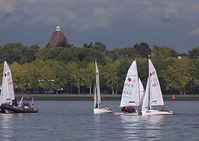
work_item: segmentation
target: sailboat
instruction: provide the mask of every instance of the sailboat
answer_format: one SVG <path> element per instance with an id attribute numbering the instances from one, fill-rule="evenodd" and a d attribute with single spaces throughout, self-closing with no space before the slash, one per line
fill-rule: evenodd
<path id="1" fill-rule="evenodd" d="M 150 59 L 148 59 L 148 67 L 149 71 L 147 83 L 145 94 L 143 100 L 142 106 L 142 110 L 140 112 L 139 110 L 139 115 L 169 115 L 173 114 L 173 111 L 170 111 L 166 110 L 163 108 L 162 110 L 157 110 L 156 111 L 155 106 L 162 106 L 164 107 L 164 104 L 162 93 L 160 86 L 160 84 L 158 78 L 157 73 L 154 66 L 153 65 Z"/>
<path id="2" fill-rule="evenodd" d="M 94 106 L 93 110 L 94 114 L 110 113 L 114 112 L 113 111 L 107 107 L 105 107 L 105 108 L 101 106 L 101 102 L 100 89 L 99 73 L 98 67 L 96 62 L 95 61 L 96 75 L 96 81 L 94 93 Z"/>
<path id="3" fill-rule="evenodd" d="M 144 93 L 144 89 L 141 81 L 139 77 L 138 76 L 137 65 L 136 61 L 133 61 L 127 73 L 126 78 L 124 83 L 122 95 L 120 105 L 119 107 L 123 108 L 121 113 L 115 113 L 118 114 L 125 114 L 134 115 L 138 115 L 138 110 L 140 110 L 141 105 Z M 134 109 L 134 106 L 138 108 L 136 109 Z"/>
<path id="4" fill-rule="evenodd" d="M 27 109 L 25 109 L 19 105 L 19 106 L 16 105 L 17 103 L 14 92 L 12 76 L 11 71 L 6 61 L 4 63 L 3 74 L 2 85 L 0 99 L 0 105 L 1 113 L 29 113 L 38 112 L 38 109 L 34 108 L 35 107 L 30 107 Z"/>

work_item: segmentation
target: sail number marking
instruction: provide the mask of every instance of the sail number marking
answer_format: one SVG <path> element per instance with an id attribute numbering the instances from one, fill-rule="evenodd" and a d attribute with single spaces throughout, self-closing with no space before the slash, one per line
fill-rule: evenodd
<path id="1" fill-rule="evenodd" d="M 152 87 L 154 87 L 158 86 L 158 82 L 156 82 L 152 84 Z"/>

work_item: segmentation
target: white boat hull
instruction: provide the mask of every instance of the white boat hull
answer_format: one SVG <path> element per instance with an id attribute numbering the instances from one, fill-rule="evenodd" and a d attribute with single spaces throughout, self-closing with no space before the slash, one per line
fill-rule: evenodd
<path id="1" fill-rule="evenodd" d="M 125 112 L 115 112 L 114 115 L 120 115 L 133 116 L 137 116 L 138 114 L 138 112 L 129 113 Z"/>
<path id="2" fill-rule="evenodd" d="M 143 111 L 139 111 L 139 115 L 172 115 L 173 113 L 173 111 L 167 111 L 153 110 L 141 110 Z"/>
<path id="3" fill-rule="evenodd" d="M 113 111 L 109 109 L 103 108 L 94 108 L 93 110 L 94 114 L 98 114 L 109 113 L 113 113 Z"/>
<path id="4" fill-rule="evenodd" d="M 14 113 L 14 112 L 6 109 L 5 112 L 5 113 L 9 114 L 10 113 Z"/>

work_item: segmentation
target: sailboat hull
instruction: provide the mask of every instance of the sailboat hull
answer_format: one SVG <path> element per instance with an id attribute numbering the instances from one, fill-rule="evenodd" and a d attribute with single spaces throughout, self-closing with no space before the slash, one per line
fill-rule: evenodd
<path id="1" fill-rule="evenodd" d="M 120 115 L 133 116 L 137 116 L 138 114 L 137 110 L 136 112 L 131 113 L 123 112 L 115 112 L 114 115 Z"/>
<path id="2" fill-rule="evenodd" d="M 13 106 L 9 105 L 2 105 L 0 108 L 1 108 L 1 112 L 4 113 L 38 113 L 38 109 L 34 108 L 25 109 L 20 107 Z"/>
<path id="3" fill-rule="evenodd" d="M 109 109 L 103 108 L 94 108 L 93 110 L 94 114 L 98 114 L 109 113 L 113 113 L 113 111 Z"/>
<path id="4" fill-rule="evenodd" d="M 141 115 L 172 115 L 173 113 L 173 111 L 168 111 L 154 110 L 141 110 L 143 111 L 139 111 L 138 114 Z"/>

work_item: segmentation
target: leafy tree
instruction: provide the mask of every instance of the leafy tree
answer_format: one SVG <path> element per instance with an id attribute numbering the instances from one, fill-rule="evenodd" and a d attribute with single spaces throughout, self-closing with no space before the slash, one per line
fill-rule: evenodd
<path id="1" fill-rule="evenodd" d="M 89 63 L 86 68 L 82 68 L 81 74 L 82 80 L 82 86 L 86 86 L 84 87 L 89 88 L 89 94 L 93 93 L 92 92 L 92 82 L 95 81 L 95 68 L 94 63 Z"/>
<path id="2" fill-rule="evenodd" d="M 106 45 L 101 42 L 97 41 L 99 42 L 95 42 L 93 48 L 102 52 L 105 53 L 107 52 L 106 47 Z"/>
<path id="3" fill-rule="evenodd" d="M 79 61 L 78 55 L 79 49 L 77 48 L 63 48 L 65 49 L 61 49 L 59 53 L 59 49 L 56 55 L 55 59 L 61 61 L 65 63 L 69 63 L 70 61 L 77 62 Z"/>
<path id="4" fill-rule="evenodd" d="M 140 55 L 137 49 L 130 47 L 126 48 L 122 48 L 118 49 L 120 48 L 114 49 L 112 51 L 108 52 L 108 55 L 113 59 L 111 60 L 115 61 L 122 58 L 133 58 L 140 57 Z"/>
<path id="5" fill-rule="evenodd" d="M 125 75 L 121 75 L 121 74 L 125 74 L 120 72 L 125 72 L 127 68 L 125 67 L 124 67 L 123 63 L 125 63 L 125 60 L 124 62 L 121 58 L 121 60 L 118 60 L 112 63 L 106 65 L 104 71 L 103 70 L 102 75 L 104 79 L 104 82 L 105 80 L 107 86 L 112 90 L 112 94 L 116 94 L 115 93 L 117 94 L 118 87 L 121 81 L 120 80 L 123 80 L 125 78 Z M 122 86 L 124 85 L 122 84 L 121 84 Z M 122 83 L 123 82 L 125 81 L 122 81 Z"/>
<path id="6" fill-rule="evenodd" d="M 158 59 L 163 59 L 171 57 L 177 57 L 178 55 L 178 53 L 172 49 L 168 48 L 169 47 L 159 46 L 154 46 L 154 48 L 152 50 L 152 57 Z"/>
<path id="7" fill-rule="evenodd" d="M 146 86 L 146 84 L 148 76 L 148 72 L 147 59 L 146 58 L 138 57 L 140 58 L 136 58 L 138 71 L 138 74 L 140 78 L 143 83 L 144 86 Z"/>
<path id="8" fill-rule="evenodd" d="M 91 49 L 91 48 L 99 51 L 105 53 L 107 52 L 106 47 L 106 45 L 101 42 L 98 41 L 93 44 L 93 42 L 92 42 L 88 44 L 87 43 L 83 44 L 84 49 L 85 48 L 87 48 Z"/>
<path id="9" fill-rule="evenodd" d="M 36 58 L 36 53 L 39 51 L 40 47 L 36 45 L 32 45 L 34 46 L 31 46 L 25 49 L 23 52 L 22 62 L 26 63 L 34 61 Z"/>
<path id="10" fill-rule="evenodd" d="M 50 60 L 54 59 L 55 60 L 59 53 L 60 53 L 65 49 L 63 48 L 42 48 L 44 49 L 40 49 L 36 54 L 36 58 L 42 60 L 46 61 L 44 60 Z"/>
<path id="11" fill-rule="evenodd" d="M 190 59 L 186 58 L 180 58 L 182 59 L 176 60 L 176 62 L 171 65 L 167 67 L 167 68 L 163 73 L 165 74 L 162 76 L 164 83 L 165 81 L 166 90 L 173 91 L 179 91 L 181 94 L 186 92 L 185 91 L 186 87 L 189 82 L 191 77 L 189 69 Z"/>
<path id="12" fill-rule="evenodd" d="M 10 63 L 12 63 L 16 61 L 16 62 L 20 63 L 24 63 L 22 58 L 23 58 L 24 53 L 23 55 L 24 50 L 28 47 L 26 47 L 19 43 L 9 43 L 5 45 L 2 48 L 1 53 L 2 53 L 0 58 L 2 61 L 2 63 L 5 59 L 6 57 L 6 60 Z"/>
<path id="13" fill-rule="evenodd" d="M 139 54 L 143 57 L 147 58 L 149 54 L 150 56 L 151 52 L 151 49 L 150 49 L 148 44 L 143 42 L 139 43 L 141 44 L 136 44 L 135 43 L 134 48 L 138 50 Z"/>
<path id="14" fill-rule="evenodd" d="M 79 82 L 79 78 L 78 80 L 75 79 L 79 77 L 78 68 L 78 64 L 74 62 L 71 62 L 66 65 L 66 70 L 68 78 L 68 80 L 70 84 L 70 92 L 72 95 L 73 91 L 73 86 Z M 80 85 L 79 83 L 78 85 Z"/>
<path id="15" fill-rule="evenodd" d="M 190 58 L 199 58 L 199 47 L 195 48 L 191 50 L 188 51 L 188 54 Z"/>
<path id="16" fill-rule="evenodd" d="M 23 67 L 24 66 L 16 62 L 11 65 L 10 66 L 12 74 L 14 86 L 15 89 L 16 87 L 16 90 L 25 91 L 26 89 L 26 83 L 24 77 L 27 73 L 25 71 Z"/>
<path id="17" fill-rule="evenodd" d="M 44 62 L 45 64 L 44 66 L 40 67 L 40 77 L 38 81 L 40 82 L 40 86 L 46 90 L 48 90 L 52 92 L 55 91 L 57 94 L 59 89 L 64 87 L 66 82 L 64 75 L 65 77 L 65 70 L 61 67 L 60 63 L 59 63 L 55 60 L 49 60 Z"/>
<path id="18" fill-rule="evenodd" d="M 191 82 L 190 80 L 189 87 L 187 88 L 190 92 L 191 90 L 191 93 L 197 93 L 199 90 L 199 59 L 192 59 L 190 63 L 190 67 L 189 65 L 190 70 L 191 78 L 190 76 Z"/>

